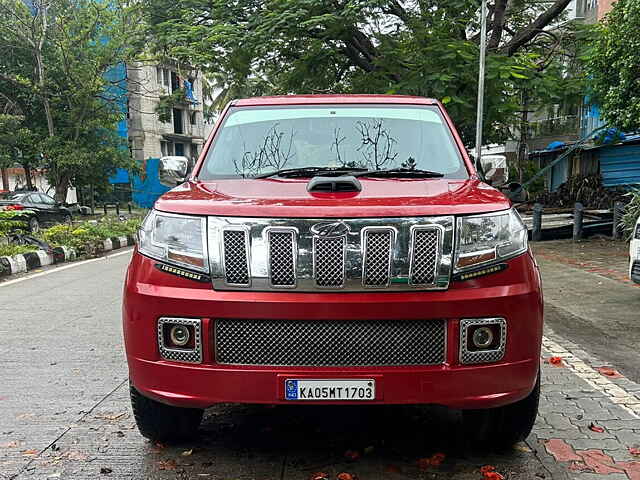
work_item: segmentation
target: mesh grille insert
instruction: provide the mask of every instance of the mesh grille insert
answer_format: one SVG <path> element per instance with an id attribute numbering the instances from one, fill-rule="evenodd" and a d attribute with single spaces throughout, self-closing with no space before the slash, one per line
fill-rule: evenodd
<path id="1" fill-rule="evenodd" d="M 390 277 L 390 263 L 392 251 L 393 231 L 389 229 L 383 230 L 366 231 L 365 236 L 365 252 L 363 272 L 363 285 L 373 287 L 384 287 L 389 283 Z"/>
<path id="2" fill-rule="evenodd" d="M 314 237 L 313 241 L 314 269 L 315 282 L 318 287 L 332 288 L 338 288 L 343 286 L 344 282 L 345 255 L 346 237 L 324 238 L 318 237 Z"/>
<path id="3" fill-rule="evenodd" d="M 296 282 L 294 253 L 296 237 L 294 231 L 270 231 L 268 235 L 269 239 L 269 265 L 272 286 L 295 286 Z"/>
<path id="4" fill-rule="evenodd" d="M 412 234 L 412 239 L 413 251 L 409 253 L 412 257 L 410 273 L 410 283 L 414 285 L 431 285 L 435 283 L 439 238 L 439 230 L 432 228 L 427 229 L 415 229 Z"/>
<path id="5" fill-rule="evenodd" d="M 290 366 L 373 366 L 432 365 L 444 363 L 445 358 L 445 320 L 369 320 L 323 321 L 218 319 L 216 323 L 215 331 L 216 361 L 222 364 Z"/>
<path id="6" fill-rule="evenodd" d="M 249 273 L 247 251 L 247 232 L 243 230 L 226 230 L 223 232 L 224 258 L 225 280 L 227 284 L 242 285 L 249 285 Z"/>

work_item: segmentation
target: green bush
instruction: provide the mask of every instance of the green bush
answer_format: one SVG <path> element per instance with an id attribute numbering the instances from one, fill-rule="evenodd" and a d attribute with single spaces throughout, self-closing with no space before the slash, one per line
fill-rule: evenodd
<path id="1" fill-rule="evenodd" d="M 17 230 L 26 230 L 28 226 L 27 222 L 23 220 L 16 220 L 17 217 L 24 215 L 25 211 L 6 210 L 4 211 L 0 211 L 0 236 L 5 236 L 9 233 L 13 232 Z"/>
<path id="2" fill-rule="evenodd" d="M 72 247 L 80 251 L 88 250 L 86 253 L 97 251 L 104 240 L 113 237 L 119 237 L 135 234 L 141 222 L 141 218 L 134 218 L 123 221 L 113 217 L 105 217 L 96 223 L 84 222 L 73 226 L 62 224 L 47 229 L 42 232 L 42 238 L 47 242 L 56 246 L 67 246 Z"/>
<path id="3" fill-rule="evenodd" d="M 629 238 L 633 235 L 636 222 L 640 214 L 640 189 L 635 189 L 625 195 L 630 198 L 630 200 L 625 207 L 624 213 L 621 219 L 621 225 Z"/>
<path id="4" fill-rule="evenodd" d="M 0 246 L 0 256 L 11 256 L 37 250 L 38 248 L 33 245 L 17 245 L 9 244 L 11 245 Z"/>

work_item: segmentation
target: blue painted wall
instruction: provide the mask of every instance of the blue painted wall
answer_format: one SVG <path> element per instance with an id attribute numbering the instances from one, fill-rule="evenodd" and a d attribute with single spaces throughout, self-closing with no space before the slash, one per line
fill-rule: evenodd
<path id="1" fill-rule="evenodd" d="M 163 185 L 159 181 L 159 158 L 150 158 L 145 163 L 145 173 L 142 179 L 139 175 L 133 175 L 132 186 L 132 199 L 135 204 L 143 208 L 152 208 L 158 197 L 171 189 Z"/>
<path id="2" fill-rule="evenodd" d="M 128 137 L 128 120 L 126 116 L 128 108 L 127 72 L 125 63 L 119 63 L 108 70 L 105 74 L 105 78 L 109 83 L 105 90 L 105 96 L 114 100 L 117 105 L 119 111 L 123 114 L 123 118 L 118 122 L 117 129 L 117 134 L 125 140 L 125 144 Z M 108 179 L 111 184 L 126 184 L 130 183 L 129 171 L 122 169 L 118 169 L 114 175 Z"/>
<path id="3" fill-rule="evenodd" d="M 640 145 L 616 145 L 598 149 L 597 154 L 599 159 L 603 185 L 606 187 L 611 187 L 623 185 L 640 184 Z"/>

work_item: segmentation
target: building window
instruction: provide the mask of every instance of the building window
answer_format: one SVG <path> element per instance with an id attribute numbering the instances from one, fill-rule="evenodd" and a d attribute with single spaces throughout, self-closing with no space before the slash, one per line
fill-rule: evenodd
<path id="1" fill-rule="evenodd" d="M 156 67 L 156 79 L 157 85 L 161 86 L 163 83 L 163 69 L 160 67 Z"/>
<path id="2" fill-rule="evenodd" d="M 166 141 L 162 141 L 160 142 L 161 146 L 161 156 L 163 156 L 163 157 L 168 155 L 168 146 Z"/>
<path id="3" fill-rule="evenodd" d="M 184 151 L 184 144 L 182 143 L 175 143 L 175 155 L 178 156 L 184 156 L 185 152 Z"/>
<path id="4" fill-rule="evenodd" d="M 197 125 L 197 111 L 196 113 L 195 111 L 190 114 L 190 121 L 191 125 Z"/>
<path id="5" fill-rule="evenodd" d="M 162 69 L 163 79 L 163 84 L 168 87 L 169 85 L 169 71 L 166 69 Z"/>
<path id="6" fill-rule="evenodd" d="M 181 88 L 180 80 L 176 72 L 171 72 L 171 91 L 172 93 Z"/>
<path id="7" fill-rule="evenodd" d="M 179 134 L 183 134 L 184 132 L 183 119 L 183 114 L 182 110 L 173 108 L 173 117 L 174 133 Z"/>

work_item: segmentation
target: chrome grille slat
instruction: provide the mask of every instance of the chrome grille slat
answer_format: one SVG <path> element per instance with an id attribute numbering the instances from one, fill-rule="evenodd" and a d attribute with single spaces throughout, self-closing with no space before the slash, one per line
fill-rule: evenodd
<path id="1" fill-rule="evenodd" d="M 390 283 L 391 266 L 395 236 L 395 232 L 392 228 L 384 228 L 364 229 L 363 236 L 363 277 L 362 282 L 365 287 L 385 287 Z"/>
<path id="2" fill-rule="evenodd" d="M 225 277 L 225 282 L 230 285 L 243 286 L 250 286 L 249 259 L 249 239 L 248 230 L 244 229 L 227 229 L 223 231 L 223 261 Z"/>
<path id="3" fill-rule="evenodd" d="M 296 286 L 296 254 L 297 250 L 296 243 L 297 238 L 295 230 L 291 229 L 270 229 L 267 233 L 268 237 L 269 255 L 269 259 L 268 263 L 270 282 L 272 286 L 276 287 L 291 288 Z"/>
<path id="4" fill-rule="evenodd" d="M 446 322 L 442 320 L 266 320 L 219 319 L 215 321 L 215 337 L 216 361 L 221 364 L 246 365 L 327 366 L 378 366 L 433 365 L 444 363 L 446 346 Z"/>
<path id="5" fill-rule="evenodd" d="M 429 227 L 417 227 L 412 229 L 411 236 L 411 250 L 410 248 L 411 262 L 409 276 L 409 282 L 413 285 L 431 285 L 435 284 L 436 278 L 436 271 L 438 263 L 440 229 Z"/>
<path id="6" fill-rule="evenodd" d="M 316 285 L 321 288 L 339 288 L 344 285 L 345 273 L 345 258 L 346 236 L 323 238 L 321 237 L 313 237 L 313 263 L 314 277 Z"/>

